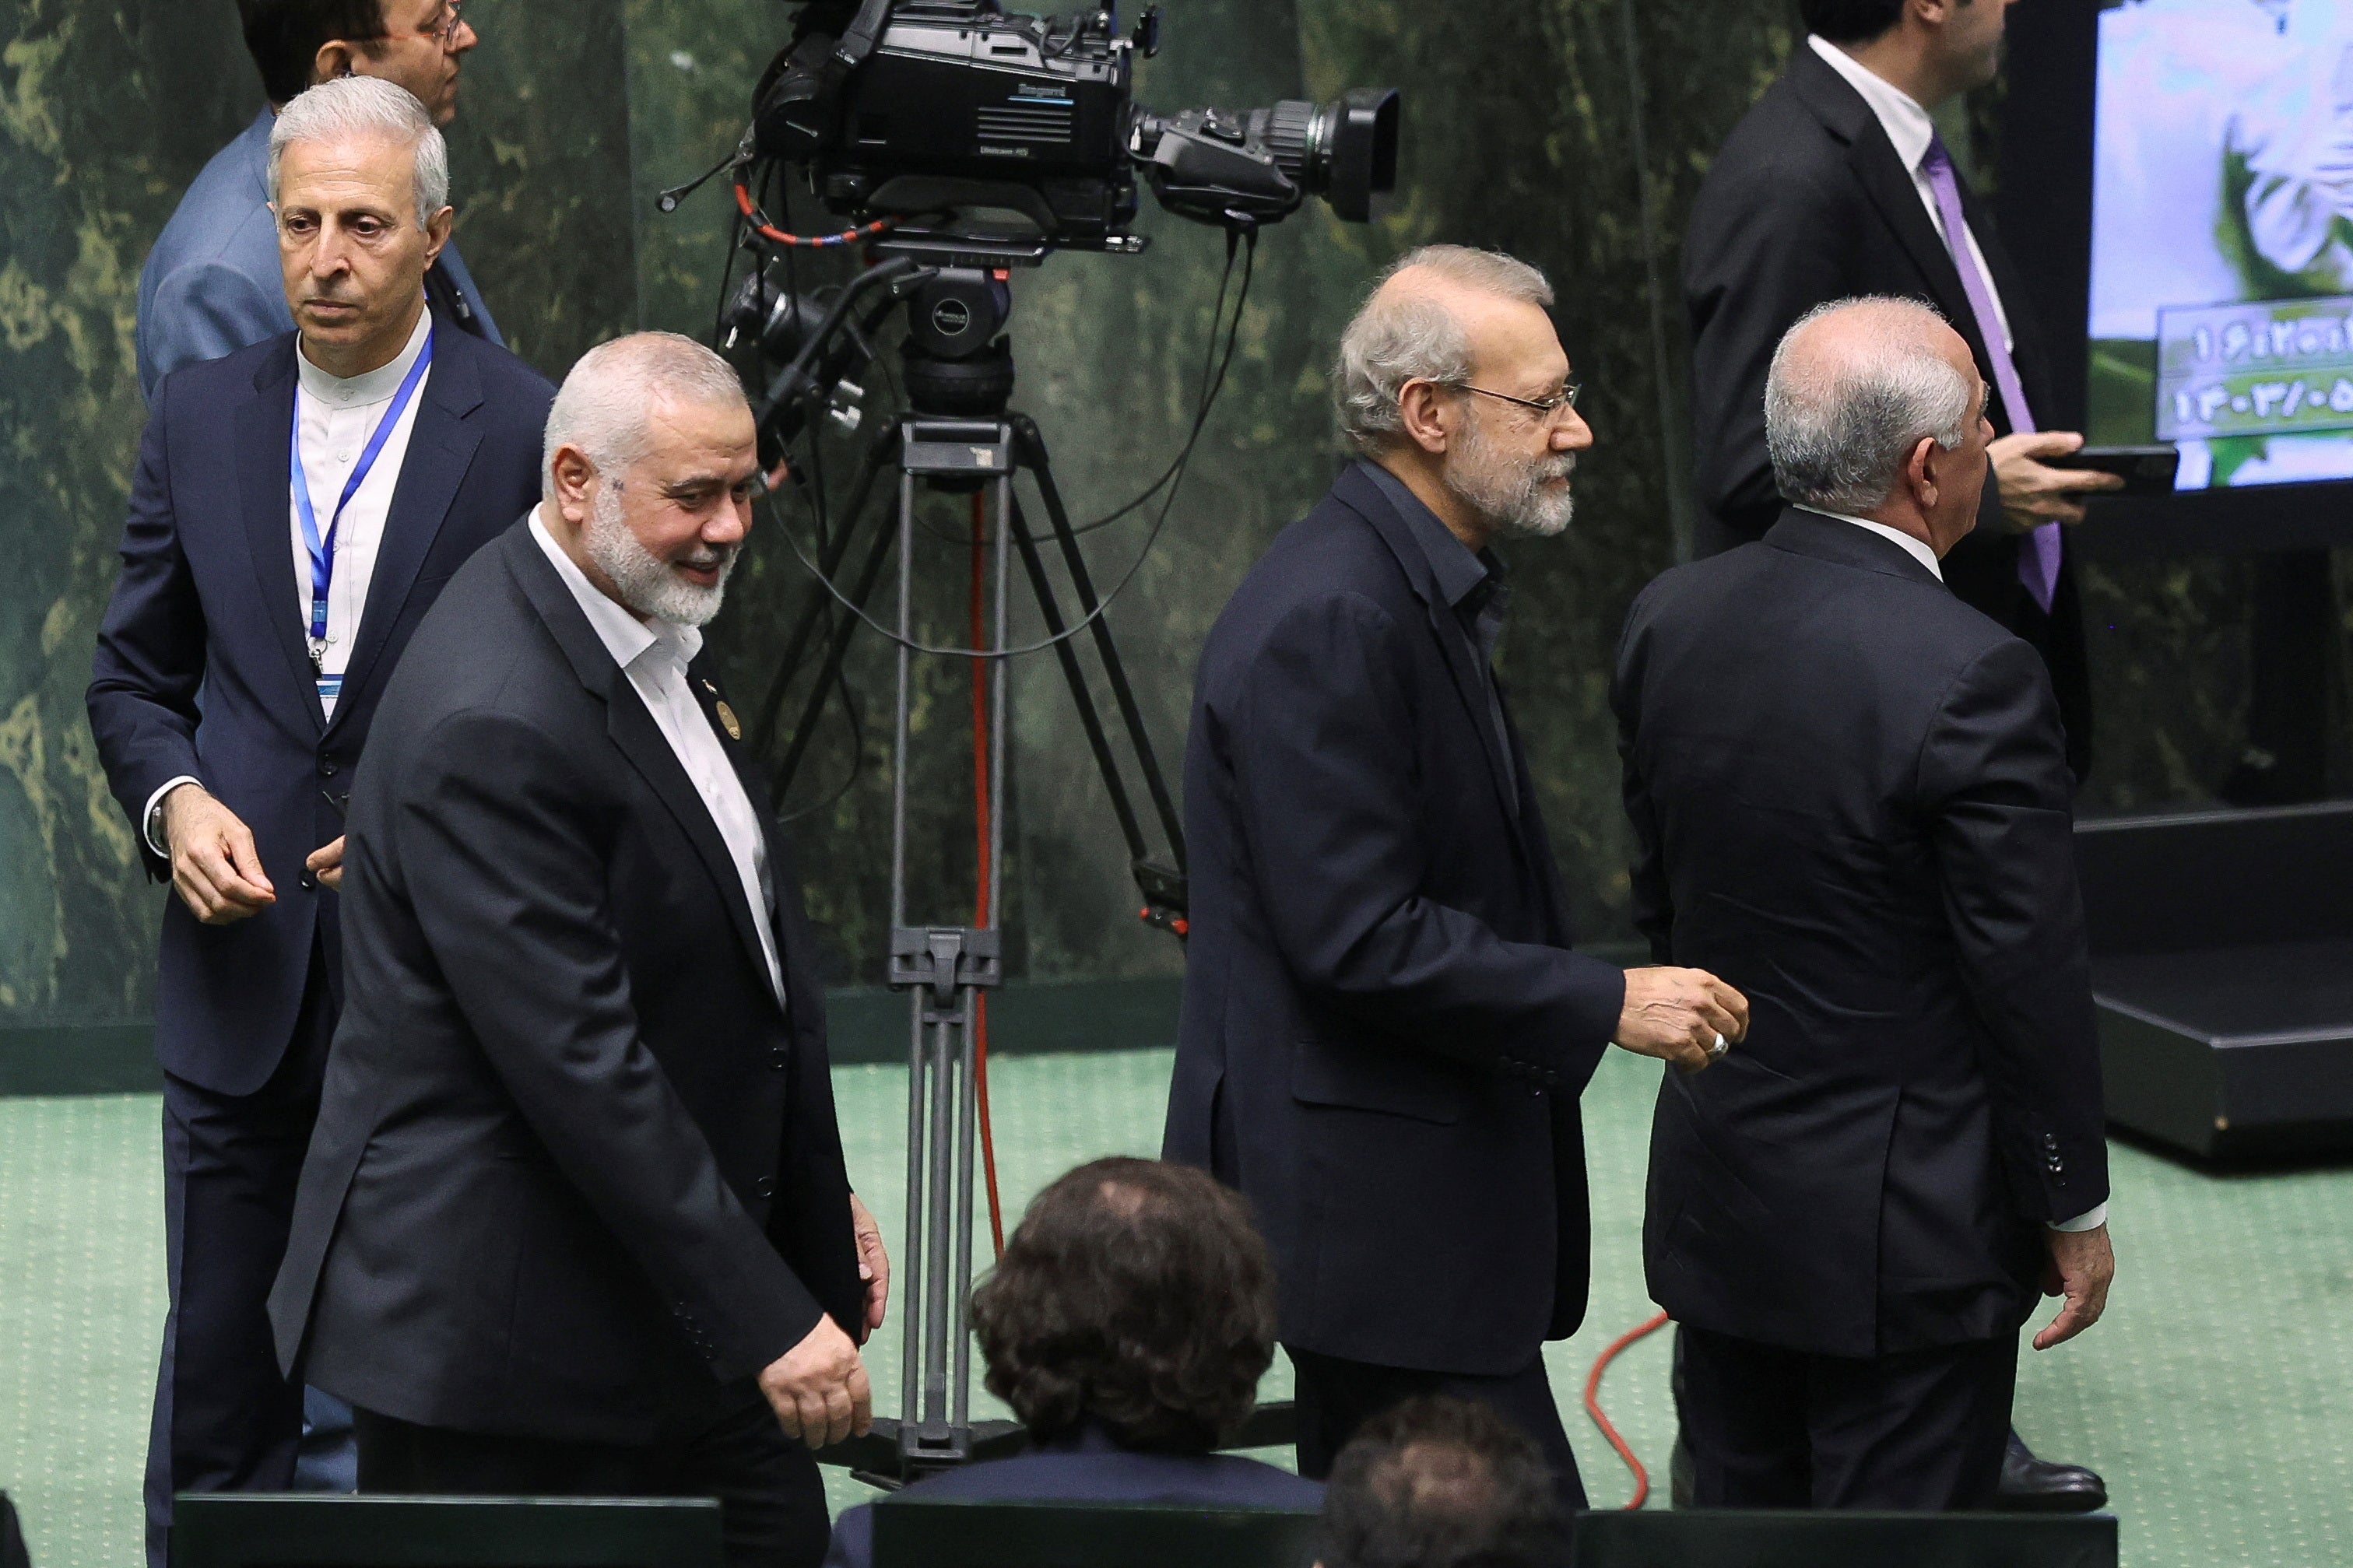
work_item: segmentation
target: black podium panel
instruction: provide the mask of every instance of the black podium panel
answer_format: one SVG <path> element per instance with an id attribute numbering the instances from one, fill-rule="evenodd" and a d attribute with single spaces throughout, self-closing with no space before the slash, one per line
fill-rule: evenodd
<path id="1" fill-rule="evenodd" d="M 1013 1502 L 915 1496 L 882 1499 L 872 1507 L 874 1568 L 1310 1568 L 1315 1558 L 1319 1523 L 1315 1511 L 1142 1503 Z"/>
<path id="2" fill-rule="evenodd" d="M 2203 1156 L 2306 1153 L 2353 1149 L 2353 805 L 2337 805 L 2089 822 L 2079 826 L 2076 839 L 2089 924 L 2109 1117 L 2118 1126 Z"/>
<path id="3" fill-rule="evenodd" d="M 532 1500 L 330 1494 L 182 1493 L 175 1499 L 170 1557 L 173 1568 L 723 1568 L 719 1505 L 708 1499 Z"/>
<path id="4" fill-rule="evenodd" d="M 1573 1531 L 1572 1568 L 2117 1568 L 2117 1520 L 2112 1515 L 2036 1517 L 2000 1514 L 1944 1514 L 1749 1510 L 1593 1512 L 1577 1516 Z"/>

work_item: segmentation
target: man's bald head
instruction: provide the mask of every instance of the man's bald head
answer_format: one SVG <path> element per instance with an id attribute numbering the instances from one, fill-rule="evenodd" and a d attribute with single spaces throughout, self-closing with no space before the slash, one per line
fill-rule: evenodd
<path id="1" fill-rule="evenodd" d="M 1408 381 L 1425 380 L 1451 385 L 1468 382 L 1480 368 L 1532 337 L 1557 345 L 1546 309 L 1554 301 L 1553 290 L 1540 269 L 1504 254 L 1460 246 L 1431 245 L 1406 253 L 1384 273 L 1343 335 L 1333 378 L 1342 432 L 1361 452 L 1373 453 L 1398 438 L 1401 426 L 1398 395 Z"/>
<path id="2" fill-rule="evenodd" d="M 1768 371 L 1765 407 L 1767 438 L 1778 488 L 1791 500 L 1831 512 L 1866 516 L 1886 504 L 1904 479 L 1907 463 L 1923 438 L 1950 451 L 1967 440 L 1983 406 L 1983 386 L 1967 344 L 1935 310 L 1907 300 L 1871 297 L 1826 304 L 1800 319 L 1782 338 Z"/>

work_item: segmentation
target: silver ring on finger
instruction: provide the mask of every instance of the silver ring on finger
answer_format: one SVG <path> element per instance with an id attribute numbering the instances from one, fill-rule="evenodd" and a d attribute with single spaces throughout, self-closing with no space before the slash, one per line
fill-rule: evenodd
<path id="1" fill-rule="evenodd" d="M 1713 1044 L 1708 1048 L 1708 1058 L 1711 1062 L 1717 1060 L 1724 1057 L 1728 1051 L 1728 1042 L 1724 1035 L 1719 1032 L 1715 1034 Z"/>

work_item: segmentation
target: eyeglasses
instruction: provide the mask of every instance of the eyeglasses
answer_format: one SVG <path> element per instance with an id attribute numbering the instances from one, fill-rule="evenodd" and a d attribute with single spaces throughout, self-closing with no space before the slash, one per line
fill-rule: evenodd
<path id="1" fill-rule="evenodd" d="M 1581 383 L 1566 382 L 1558 392 L 1545 399 L 1529 399 L 1481 387 L 1463 382 L 1445 382 L 1437 384 L 1455 390 L 1477 394 L 1508 403 L 1531 411 L 1541 419 L 1548 419 L 1564 408 L 1574 408 L 1582 391 Z"/>
<path id="2" fill-rule="evenodd" d="M 458 32 L 463 25 L 462 10 L 469 0 L 446 0 L 441 22 L 411 34 L 387 33 L 384 36 L 388 38 L 413 37 L 430 41 L 446 50 L 451 47 Z"/>

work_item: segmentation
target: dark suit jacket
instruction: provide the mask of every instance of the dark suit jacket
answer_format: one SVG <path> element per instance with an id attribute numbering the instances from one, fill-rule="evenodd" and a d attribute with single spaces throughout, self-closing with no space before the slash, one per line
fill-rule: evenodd
<path id="1" fill-rule="evenodd" d="M 1429 560 L 1374 480 L 1352 466 L 1316 510 L 1284 531 L 1240 587 L 1206 641 L 1185 768 L 1192 928 L 1165 1153 L 1210 1169 L 1250 1198 L 1276 1259 L 1283 1342 L 1324 1353 L 1394 1366 L 1482 1375 L 1514 1373 L 1582 1319 L 1588 1275 L 1588 1215 L 1578 1095 L 1615 1030 L 1624 994 L 1620 971 L 1569 950 L 1561 889 L 1515 731 L 1504 755 L 1483 693 L 1475 644 L 1440 595 Z"/>
<path id="2" fill-rule="evenodd" d="M 685 1392 L 754 1373 L 791 1348 L 828 1312 L 854 1332 L 862 1299 L 828 1068 L 823 996 L 791 867 L 768 820 L 775 924 L 789 1006 L 779 1009 L 736 868 L 709 813 L 650 715 L 522 523 L 462 570 L 417 634 L 386 698 L 354 798 L 345 886 L 346 1001 L 270 1313 L 289 1368 L 306 1347 L 308 1380 L 365 1409 L 427 1425 L 510 1435 L 642 1443 Z"/>
<path id="3" fill-rule="evenodd" d="M 1651 1295 L 1682 1323 L 1805 1352 L 1862 1357 L 2010 1333 L 2035 1300 L 2042 1222 L 2077 1217 L 2107 1198 L 2100 1080 L 2062 737 L 2047 679 L 2031 650 L 1954 597 L 1902 547 L 1846 522 L 1793 510 L 1758 542 L 1664 574 L 1636 600 L 1620 646 L 1616 687 L 1627 804 L 1638 837 L 1633 910 L 1659 960 L 1708 968 L 1748 996 L 1753 1015 L 1747 1041 L 1699 1075 L 1666 1074 L 1654 1117 L 1645 1247 Z"/>
<path id="4" fill-rule="evenodd" d="M 157 1000 L 156 1051 L 165 1071 L 220 1094 L 248 1094 L 269 1079 L 290 1037 L 318 928 L 325 929 L 330 974 L 339 973 L 335 896 L 301 884 L 305 857 L 345 830 L 342 808 L 387 679 L 417 626 L 453 572 L 538 497 L 542 433 L 554 389 L 505 350 L 447 327 L 439 329 L 334 720 L 324 720 L 304 641 L 302 605 L 290 564 L 288 466 L 296 377 L 294 333 L 174 374 L 158 387 L 143 437 L 121 548 L 122 569 L 99 637 L 87 707 L 100 757 L 151 878 L 168 880 L 169 864 L 148 851 L 141 816 L 151 792 L 174 775 L 193 774 L 250 827 L 278 900 L 259 915 L 230 926 L 205 927 L 174 897 L 164 908 Z"/>
<path id="5" fill-rule="evenodd" d="M 1191 1504 L 1209 1508 L 1317 1509 L 1323 1500 L 1324 1485 L 1253 1459 L 1232 1455 L 1178 1456 L 1123 1450 L 1104 1431 L 1091 1425 L 1070 1436 L 1011 1458 L 982 1462 L 929 1477 L 906 1488 L 908 1494 L 977 1500 Z M 871 1504 L 846 1510 L 836 1522 L 826 1568 L 871 1568 L 873 1519 Z"/>
<path id="6" fill-rule="evenodd" d="M 1703 516 L 1697 545 L 1703 555 L 1760 537 L 1787 504 L 1777 489 L 1764 436 L 1764 391 L 1770 358 L 1782 334 L 1806 311 L 1834 300 L 1868 293 L 1914 298 L 1936 306 L 1964 338 L 1989 383 L 1990 364 L 1954 263 L 1895 152 L 1865 100 L 1802 41 L 1783 71 L 1724 142 L 1694 202 L 1684 245 L 1683 278 L 1693 342 L 1692 404 Z M 2080 600 L 2069 553 L 2064 553 L 2052 610 L 2047 616 L 2020 581 L 2018 560 L 2025 542 L 2003 523 L 1996 488 L 1989 479 L 1978 526 L 1943 563 L 1953 592 L 2043 653 L 2067 730 L 2071 768 L 2080 776 L 2089 764 L 2090 695 Z M 2052 423 L 2054 394 L 2026 287 L 1994 230 L 1992 216 L 1961 180 L 1962 203 L 2011 325 L 2014 363 L 2038 423 Z M 1989 405 L 1997 429 L 2008 434 L 2010 416 L 1998 395 Z"/>

